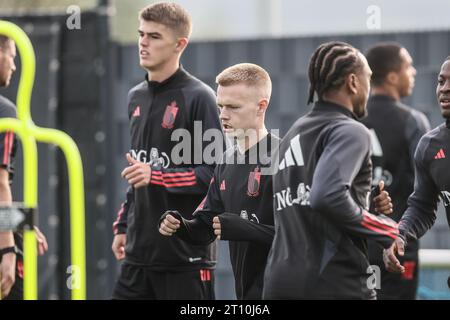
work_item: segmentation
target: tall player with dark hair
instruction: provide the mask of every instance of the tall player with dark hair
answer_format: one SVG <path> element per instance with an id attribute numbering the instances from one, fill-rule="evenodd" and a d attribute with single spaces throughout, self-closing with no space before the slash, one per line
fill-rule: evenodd
<path id="1" fill-rule="evenodd" d="M 180 66 L 180 58 L 188 43 L 191 32 L 191 18 L 184 8 L 174 3 L 157 3 L 144 8 L 139 14 L 139 52 L 140 64 L 147 72 L 145 80 L 129 91 L 128 99 L 128 111 L 131 135 L 131 151 L 127 158 L 130 165 L 123 170 L 122 175 L 130 185 L 127 201 L 123 206 L 114 225 L 115 235 L 112 248 L 117 259 L 124 259 L 120 276 L 113 293 L 114 299 L 214 299 L 214 272 L 215 262 L 214 245 L 194 246 L 174 237 L 169 239 L 158 232 L 157 225 L 162 212 L 170 209 L 185 213 L 188 219 L 206 194 L 215 166 L 204 161 L 194 161 L 195 152 L 203 154 L 206 142 L 199 144 L 199 150 L 195 149 L 194 133 L 195 123 L 201 124 L 201 138 L 207 129 L 221 130 L 214 91 L 202 82 L 191 75 Z M 172 150 L 179 143 L 172 138 L 172 133 L 177 129 L 190 135 L 192 141 L 190 159 L 180 161 L 171 158 Z"/>
<path id="2" fill-rule="evenodd" d="M 416 73 L 411 56 L 400 44 L 392 42 L 378 43 L 367 51 L 366 57 L 373 72 L 371 81 L 372 85 L 371 96 L 367 104 L 368 116 L 361 121 L 371 130 L 373 141 L 372 145 L 373 181 L 374 186 L 383 178 L 387 190 L 392 198 L 393 205 L 395 212 L 391 217 L 398 222 L 406 209 L 408 196 L 413 192 L 414 182 L 414 153 L 420 139 L 430 128 L 429 122 L 424 114 L 411 108 L 400 102 L 401 98 L 411 95 L 414 85 L 414 80 Z M 411 240 L 401 262 L 407 270 L 402 274 L 395 274 L 386 271 L 383 264 L 382 248 L 372 242 L 369 242 L 369 256 L 371 264 L 380 266 L 381 271 L 380 288 L 377 292 L 377 299 L 415 299 L 418 282 L 418 257 L 419 243 Z"/>
<path id="3" fill-rule="evenodd" d="M 406 269 L 399 258 L 405 255 L 405 249 L 411 241 L 415 241 L 424 235 L 433 225 L 436 219 L 437 205 L 440 197 L 445 207 L 448 222 L 450 226 L 450 114 L 450 55 L 442 65 L 438 76 L 436 92 L 438 102 L 445 122 L 422 137 L 417 147 L 415 155 L 415 176 L 414 191 L 408 199 L 408 206 L 399 223 L 400 235 L 389 249 L 384 250 L 384 260 L 386 268 L 390 271 L 398 273 L 404 273 Z"/>
<path id="4" fill-rule="evenodd" d="M 376 295 L 368 278 L 371 273 L 368 262 L 366 239 L 372 239 L 387 249 L 398 235 L 397 225 L 392 219 L 374 212 L 390 212 L 391 204 L 387 197 L 369 213 L 369 197 L 371 184 L 370 135 L 367 129 L 355 119 L 364 115 L 370 88 L 371 71 L 364 56 L 351 45 L 341 42 L 331 42 L 320 45 L 314 53 L 309 63 L 310 95 L 307 103 L 313 102 L 316 94 L 318 98 L 311 112 L 297 121 L 282 140 L 279 150 L 279 171 L 273 176 L 275 236 L 269 255 L 264 278 L 264 299 L 373 299 Z"/>

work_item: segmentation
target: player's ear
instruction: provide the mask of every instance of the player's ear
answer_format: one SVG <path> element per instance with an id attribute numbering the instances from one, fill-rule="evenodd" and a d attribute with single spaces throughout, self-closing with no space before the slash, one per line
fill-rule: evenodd
<path id="1" fill-rule="evenodd" d="M 386 74 L 385 80 L 388 84 L 395 85 L 397 84 L 399 80 L 399 76 L 397 72 L 390 71 L 387 75 Z"/>
<path id="2" fill-rule="evenodd" d="M 263 99 L 261 99 L 258 103 L 258 107 L 257 114 L 259 115 L 264 113 L 268 107 L 269 103 L 269 100 L 265 98 Z"/>
<path id="3" fill-rule="evenodd" d="M 348 89 L 351 93 L 356 94 L 357 94 L 358 90 L 358 80 L 357 76 L 354 73 L 350 73 L 347 77 L 345 82 Z"/>
<path id="4" fill-rule="evenodd" d="M 179 52 L 184 50 L 186 47 L 188 43 L 188 39 L 186 38 L 178 38 L 178 40 L 177 40 L 175 49 Z"/>

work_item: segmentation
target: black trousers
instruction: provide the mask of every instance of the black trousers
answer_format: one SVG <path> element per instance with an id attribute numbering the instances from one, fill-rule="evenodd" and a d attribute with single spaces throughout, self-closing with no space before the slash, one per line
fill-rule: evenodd
<path id="1" fill-rule="evenodd" d="M 153 271 L 147 267 L 134 265 L 124 262 L 122 265 L 120 275 L 113 292 L 112 298 L 119 300 L 139 300 L 143 299 L 156 300 L 215 300 L 214 287 L 214 271 L 207 269 L 178 272 L 165 272 Z"/>

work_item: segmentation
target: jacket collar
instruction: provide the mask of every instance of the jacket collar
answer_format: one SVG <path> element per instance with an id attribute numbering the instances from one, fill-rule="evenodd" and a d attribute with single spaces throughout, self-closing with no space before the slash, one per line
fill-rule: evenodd
<path id="1" fill-rule="evenodd" d="M 358 120 L 358 118 L 353 112 L 341 105 L 332 102 L 321 100 L 320 100 L 315 103 L 313 110 L 322 111 L 333 111 L 341 113 L 347 116 L 356 120 Z"/>
<path id="2" fill-rule="evenodd" d="M 182 66 L 181 64 L 180 66 L 175 73 L 165 80 L 161 82 L 153 81 L 149 81 L 148 78 L 148 74 L 145 75 L 145 79 L 149 87 L 159 88 L 160 87 L 165 86 L 171 83 L 175 80 L 184 77 L 182 76 L 186 74 L 186 72 Z"/>
<path id="3" fill-rule="evenodd" d="M 388 95 L 384 94 L 375 94 L 377 95 L 372 95 L 371 94 L 370 99 L 375 100 L 385 101 L 389 101 L 394 103 L 397 102 L 394 98 Z"/>

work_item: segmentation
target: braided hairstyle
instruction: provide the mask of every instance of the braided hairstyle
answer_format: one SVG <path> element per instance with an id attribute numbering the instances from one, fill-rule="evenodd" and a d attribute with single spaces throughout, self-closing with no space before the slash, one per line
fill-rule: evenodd
<path id="1" fill-rule="evenodd" d="M 345 78 L 348 74 L 357 72 L 361 68 L 363 67 L 363 63 L 359 55 L 358 56 L 359 51 L 351 45 L 344 42 L 333 41 L 325 43 L 319 46 L 311 57 L 308 74 L 310 83 L 308 104 L 313 102 L 315 92 L 320 99 L 324 93 L 332 89 L 337 89 L 345 82 Z"/>

